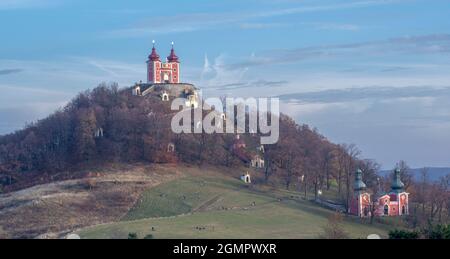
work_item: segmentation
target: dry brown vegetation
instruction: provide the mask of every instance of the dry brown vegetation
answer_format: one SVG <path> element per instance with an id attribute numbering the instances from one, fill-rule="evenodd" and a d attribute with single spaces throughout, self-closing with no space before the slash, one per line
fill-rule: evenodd
<path id="1" fill-rule="evenodd" d="M 107 167 L 102 170 L 91 173 L 92 177 L 84 179 L 70 180 L 42 185 L 9 194 L 0 195 L 0 238 L 34 238 L 44 234 L 41 238 L 55 238 L 82 227 L 109 222 L 117 221 L 127 213 L 145 189 L 182 176 L 180 171 L 183 167 L 151 165 L 121 165 Z"/>

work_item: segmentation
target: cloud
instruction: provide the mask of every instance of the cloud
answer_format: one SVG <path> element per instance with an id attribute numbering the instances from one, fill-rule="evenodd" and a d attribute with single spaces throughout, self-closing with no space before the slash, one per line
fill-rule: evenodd
<path id="1" fill-rule="evenodd" d="M 23 103 L 20 105 L 8 107 L 0 107 L 0 135 L 7 134 L 25 127 L 27 124 L 46 117 L 50 114 L 54 112 L 58 109 L 64 106 L 67 102 L 58 100 L 48 102 L 36 101 L 27 103 Z"/>
<path id="2" fill-rule="evenodd" d="M 290 24 L 286 23 L 262 23 L 250 22 L 248 23 L 242 23 L 239 25 L 241 29 L 253 30 L 260 29 L 266 29 L 279 28 L 292 26 Z"/>
<path id="3" fill-rule="evenodd" d="M 375 6 L 380 5 L 384 5 L 400 3 L 411 2 L 407 0 L 362 0 L 358 1 L 353 1 L 345 3 L 337 3 L 321 5 L 317 5 L 296 7 L 259 13 L 257 16 L 262 17 L 269 17 L 289 15 L 304 13 L 313 12 L 331 11 L 336 10 L 341 10 L 362 8 Z"/>
<path id="4" fill-rule="evenodd" d="M 19 73 L 23 71 L 22 69 L 2 69 L 4 70 L 0 70 L 0 76 L 3 75 L 7 75 L 12 74 Z"/>
<path id="5" fill-rule="evenodd" d="M 59 4 L 63 1 L 49 0 L 1 0 L 0 3 L 0 10 L 10 10 L 19 9 L 36 8 L 52 6 L 56 4 Z"/>
<path id="6" fill-rule="evenodd" d="M 364 157 L 376 159 L 387 167 L 394 166 L 397 161 L 401 159 L 405 160 L 414 167 L 421 167 L 427 165 L 448 166 L 448 154 L 447 150 L 450 142 L 450 87 L 378 87 L 374 86 L 360 89 L 354 88 L 329 90 L 294 94 L 282 96 L 281 106 L 282 111 L 292 116 L 300 123 L 306 123 L 317 128 L 332 141 L 338 143 L 356 143 L 364 152 Z M 434 155 L 429 155 L 431 151 Z"/>
<path id="7" fill-rule="evenodd" d="M 114 30 L 106 32 L 104 36 L 109 37 L 130 38 L 139 37 L 147 37 L 157 34 L 165 34 L 187 32 L 215 29 L 216 31 L 219 27 L 226 28 L 231 27 L 245 29 L 263 29 L 289 26 L 289 24 L 280 23 L 262 22 L 262 20 L 269 18 L 300 14 L 304 13 L 363 8 L 380 5 L 386 5 L 398 3 L 409 2 L 409 0 L 368 0 L 364 1 L 353 1 L 345 3 L 317 4 L 312 5 L 301 2 L 302 6 L 281 9 L 269 10 L 256 10 L 249 12 L 244 12 L 240 11 L 236 12 L 208 13 L 177 14 L 169 16 L 159 16 L 140 21 L 139 23 L 129 27 Z M 319 29 L 350 30 L 357 30 L 359 26 L 348 24 L 316 23 L 311 25 L 315 28 Z M 137 10 L 133 11 L 128 9 L 124 14 L 134 14 L 137 12 L 143 12 L 143 10 Z"/>
<path id="8" fill-rule="evenodd" d="M 257 80 L 253 80 L 255 81 L 236 82 L 218 86 L 212 89 L 221 90 L 232 90 L 248 88 L 260 88 L 271 87 L 271 88 L 284 86 L 289 83 L 287 82 L 289 81 L 275 81 Z"/>
<path id="9" fill-rule="evenodd" d="M 374 41 L 346 44 L 330 45 L 316 46 L 292 49 L 278 49 L 265 51 L 263 55 L 255 55 L 239 62 L 228 65 L 228 69 L 239 69 L 254 66 L 295 63 L 303 60 L 330 57 L 337 57 L 341 56 L 345 58 L 351 55 L 373 55 L 404 54 L 412 54 L 416 55 L 427 54 L 450 54 L 450 34 L 429 34 L 431 35 L 410 36 L 391 38 L 386 40 Z"/>
<path id="10" fill-rule="evenodd" d="M 71 93 L 64 91 L 64 89 L 56 90 L 52 90 L 34 87 L 28 87 L 13 85 L 6 85 L 0 84 L 0 91 L 3 93 L 0 96 L 0 134 L 5 134 L 24 127 L 26 123 L 32 122 L 38 119 L 46 117 L 57 109 L 62 107 L 73 97 Z"/>
<path id="11" fill-rule="evenodd" d="M 339 89 L 333 89 L 321 91 L 289 94 L 278 96 L 280 99 L 295 103 L 334 103 L 351 102 L 359 100 L 380 100 L 385 102 L 389 100 L 401 101 L 410 100 L 417 100 L 417 98 L 430 98 L 446 96 L 450 98 L 450 87 L 433 87 L 425 86 L 403 87 L 387 87 L 373 86 L 371 87 Z"/>
<path id="12" fill-rule="evenodd" d="M 130 85 L 140 79 L 145 79 L 145 66 L 138 63 L 129 63 L 121 61 L 95 58 L 91 57 L 67 57 L 63 59 L 51 61 L 29 60 L 0 60 L 0 67 L 11 66 L 22 67 L 20 76 L 16 73 L 9 74 L 8 81 L 3 81 L 2 84 L 17 85 L 33 88 L 37 85 L 44 86 L 50 89 L 63 87 L 68 91 L 80 91 L 87 88 L 95 86 L 101 82 L 109 82 L 113 81 L 123 85 Z"/>
<path id="13" fill-rule="evenodd" d="M 226 66 L 228 55 L 222 54 L 215 58 L 213 63 L 211 63 L 206 54 L 203 69 L 201 75 L 200 85 L 204 88 L 215 89 L 219 86 L 234 84 L 238 84 L 245 81 L 245 74 L 247 73 L 247 69 L 235 70 L 233 71 L 226 68 Z"/>
<path id="14" fill-rule="evenodd" d="M 145 79 L 145 66 L 114 60 L 110 60 L 87 57 L 70 57 L 62 60 L 52 61 L 24 60 L 0 60 L 0 67 L 19 67 L 23 69 L 8 69 L 0 70 L 0 74 L 8 74 L 8 77 L 2 77 L 0 88 L 1 93 L 0 98 L 0 134 L 8 133 L 23 127 L 26 122 L 31 122 L 44 117 L 61 107 L 71 99 L 79 92 L 91 88 L 95 87 L 102 82 L 118 82 L 122 87 L 131 85 L 140 78 Z"/>
<path id="15" fill-rule="evenodd" d="M 348 24 L 330 23 L 311 23 L 311 25 L 320 30 L 324 30 L 343 31 L 356 31 L 360 30 L 360 26 L 353 24 Z"/>

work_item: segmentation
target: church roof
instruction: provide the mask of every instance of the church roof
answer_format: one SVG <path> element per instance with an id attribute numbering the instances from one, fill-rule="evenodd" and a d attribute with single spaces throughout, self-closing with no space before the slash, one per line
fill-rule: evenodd
<path id="1" fill-rule="evenodd" d="M 354 190 L 356 191 L 360 191 L 366 189 L 367 186 L 366 185 L 362 180 L 362 172 L 359 168 L 356 173 L 356 178 L 354 184 Z"/>
<path id="2" fill-rule="evenodd" d="M 160 57 L 156 51 L 156 49 L 154 46 L 152 49 L 151 55 L 150 53 L 149 59 L 152 61 L 161 61 L 160 58 Z"/>
<path id="3" fill-rule="evenodd" d="M 172 47 L 170 55 L 167 58 L 167 60 L 170 62 L 179 62 L 179 58 L 175 53 L 175 51 L 173 47 Z"/>
<path id="4" fill-rule="evenodd" d="M 392 191 L 397 192 L 401 192 L 403 189 L 405 185 L 404 184 L 401 180 L 401 173 L 399 169 L 396 169 L 394 173 L 393 181 L 391 187 Z"/>

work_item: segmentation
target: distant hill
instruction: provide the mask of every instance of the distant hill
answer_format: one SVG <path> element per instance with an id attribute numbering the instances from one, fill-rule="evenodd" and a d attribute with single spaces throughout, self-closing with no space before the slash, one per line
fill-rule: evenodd
<path id="1" fill-rule="evenodd" d="M 440 178 L 450 174 L 450 167 L 447 168 L 443 167 L 427 167 L 428 172 L 429 180 L 434 181 L 439 180 Z M 410 171 L 413 175 L 415 180 L 419 180 L 421 176 L 421 172 L 424 168 L 416 168 L 414 169 L 410 169 Z M 393 171 L 391 170 L 385 170 L 380 172 L 381 175 L 385 176 L 391 173 Z"/>

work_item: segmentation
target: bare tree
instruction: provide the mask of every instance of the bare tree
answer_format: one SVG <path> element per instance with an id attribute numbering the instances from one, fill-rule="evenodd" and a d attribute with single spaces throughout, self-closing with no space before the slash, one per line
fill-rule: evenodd
<path id="1" fill-rule="evenodd" d="M 345 202 L 347 210 L 348 210 L 351 198 L 352 192 L 352 188 L 353 176 L 352 172 L 356 171 L 356 164 L 360 155 L 361 155 L 361 151 L 355 146 L 357 145 L 352 144 L 348 145 L 344 144 L 340 145 L 347 155 L 345 156 L 344 157 L 344 165 L 343 167 L 345 175 L 345 184 L 346 189 Z"/>
<path id="2" fill-rule="evenodd" d="M 397 163 L 397 167 L 400 171 L 400 173 L 401 179 L 405 186 L 405 190 L 409 190 L 410 187 L 413 183 L 414 177 L 412 173 L 410 168 L 404 160 L 402 160 Z"/>

